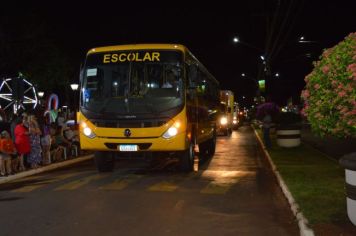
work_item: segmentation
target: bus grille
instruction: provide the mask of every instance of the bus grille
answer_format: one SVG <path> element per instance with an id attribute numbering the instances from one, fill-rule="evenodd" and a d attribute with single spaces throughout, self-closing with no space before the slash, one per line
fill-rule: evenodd
<path id="1" fill-rule="evenodd" d="M 141 150 L 146 150 L 153 144 L 151 143 L 133 143 L 131 144 L 138 145 L 140 151 Z M 108 147 L 106 148 L 118 150 L 118 146 L 122 144 L 126 144 L 125 145 L 128 143 L 106 143 L 104 144 Z"/>
<path id="2" fill-rule="evenodd" d="M 100 120 L 92 120 L 95 126 L 99 127 L 110 128 L 140 128 L 155 127 L 159 127 L 165 124 L 169 120 L 154 120 L 150 121 L 144 120 L 146 121 L 130 120 L 110 121 L 104 120 L 106 121 Z"/>

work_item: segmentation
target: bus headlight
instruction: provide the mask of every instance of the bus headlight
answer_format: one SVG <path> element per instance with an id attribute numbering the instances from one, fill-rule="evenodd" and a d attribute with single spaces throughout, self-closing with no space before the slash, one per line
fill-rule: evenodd
<path id="1" fill-rule="evenodd" d="M 173 137 L 177 135 L 178 133 L 178 128 L 180 127 L 180 123 L 179 122 L 175 122 L 163 135 L 162 137 L 166 139 L 172 138 Z"/>
<path id="2" fill-rule="evenodd" d="M 220 120 L 220 124 L 222 125 L 226 125 L 228 121 L 226 117 L 222 117 Z"/>
<path id="3" fill-rule="evenodd" d="M 88 127 L 85 127 L 83 130 L 84 135 L 87 136 L 87 137 L 92 139 L 92 138 L 96 137 L 95 133 Z"/>
<path id="4" fill-rule="evenodd" d="M 236 120 L 234 117 L 233 122 L 234 125 L 238 124 L 237 118 Z"/>

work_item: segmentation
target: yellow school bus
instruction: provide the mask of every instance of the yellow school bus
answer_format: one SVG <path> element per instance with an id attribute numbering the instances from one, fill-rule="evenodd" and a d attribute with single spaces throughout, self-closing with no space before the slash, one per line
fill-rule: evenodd
<path id="1" fill-rule="evenodd" d="M 199 152 L 201 156 L 214 156 L 216 140 L 216 122 L 219 103 L 219 83 L 185 46 L 173 44 L 136 44 L 134 45 L 123 45 L 94 48 L 88 51 L 85 62 L 80 74 L 80 108 L 76 118 L 79 123 L 80 143 L 82 149 L 95 151 L 94 157 L 97 168 L 100 172 L 113 170 L 115 159 L 129 155 L 133 156 L 142 155 L 146 157 L 167 156 L 179 158 L 182 171 L 191 171 L 193 167 L 196 145 L 199 145 Z"/>

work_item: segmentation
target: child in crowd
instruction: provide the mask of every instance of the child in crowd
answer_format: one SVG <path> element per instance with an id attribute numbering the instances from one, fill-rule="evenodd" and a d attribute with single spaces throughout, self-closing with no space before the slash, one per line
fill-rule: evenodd
<path id="1" fill-rule="evenodd" d="M 63 135 L 63 131 L 61 126 L 52 126 L 51 129 L 51 152 L 54 160 L 57 161 L 63 160 L 63 156 L 65 156 L 67 155 L 66 151 L 70 149 L 68 148 L 72 145 L 71 144 L 68 140 L 65 139 Z"/>
<path id="2" fill-rule="evenodd" d="M 69 141 L 70 145 L 71 154 L 74 156 L 77 155 L 79 155 L 79 150 L 78 150 L 80 147 L 79 139 L 77 130 L 77 126 L 75 124 L 70 126 L 65 126 L 65 127 L 63 131 L 63 135 L 66 140 Z"/>
<path id="3" fill-rule="evenodd" d="M 11 155 L 14 155 L 16 152 L 16 148 L 15 150 L 14 144 L 8 132 L 6 131 L 2 131 L 0 135 L 0 172 L 1 176 L 4 176 L 13 174 L 11 166 Z"/>

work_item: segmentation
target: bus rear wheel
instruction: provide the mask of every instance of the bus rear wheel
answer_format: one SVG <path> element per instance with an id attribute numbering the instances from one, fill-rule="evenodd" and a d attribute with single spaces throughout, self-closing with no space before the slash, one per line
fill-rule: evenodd
<path id="1" fill-rule="evenodd" d="M 216 135 L 214 134 L 213 138 L 209 140 L 208 145 L 208 150 L 209 158 L 213 156 L 214 156 L 216 148 Z"/>
<path id="2" fill-rule="evenodd" d="M 216 139 L 216 135 L 215 135 L 210 139 L 208 140 L 203 143 L 199 144 L 199 153 L 202 158 L 211 158 L 215 153 Z"/>
<path id="3" fill-rule="evenodd" d="M 113 171 L 114 167 L 114 161 L 115 161 L 113 153 L 107 152 L 96 152 L 94 155 L 94 159 L 96 167 L 99 172 L 108 172 Z"/>
<path id="4" fill-rule="evenodd" d="M 194 160 L 195 155 L 194 150 L 194 146 L 193 142 L 190 142 L 188 149 L 182 152 L 182 154 L 180 158 L 180 166 L 182 171 L 185 172 L 189 172 L 193 170 Z"/>

